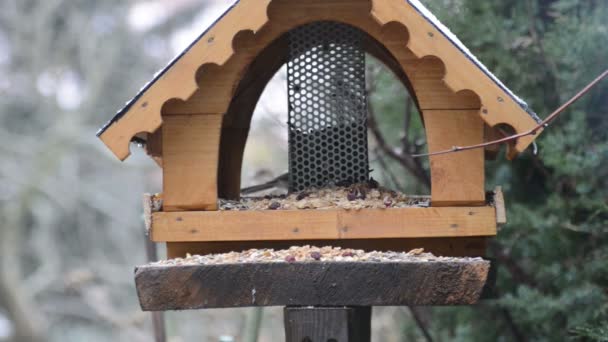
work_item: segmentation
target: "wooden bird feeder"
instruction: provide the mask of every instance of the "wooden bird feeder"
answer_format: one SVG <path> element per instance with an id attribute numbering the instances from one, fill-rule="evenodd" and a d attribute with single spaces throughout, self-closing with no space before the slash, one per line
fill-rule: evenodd
<path id="1" fill-rule="evenodd" d="M 504 206 L 500 193 L 493 199 L 486 198 L 484 162 L 488 151 L 476 150 L 430 157 L 431 187 L 430 205 L 424 207 L 349 210 L 329 209 L 230 211 L 218 210 L 218 199 L 239 199 L 243 154 L 254 109 L 267 83 L 282 65 L 288 64 L 290 187 L 294 192 L 317 185 L 315 179 L 331 185 L 344 181 L 365 181 L 369 172 L 364 168 L 367 158 L 366 113 L 365 73 L 361 61 L 366 52 L 383 62 L 407 88 L 423 117 L 429 152 L 476 144 L 495 139 L 506 128 L 515 133 L 527 132 L 538 124 L 538 118 L 470 53 L 459 40 L 416 0 L 239 0 L 164 69 L 99 132 L 98 136 L 120 160 L 127 159 L 131 142 L 145 143 L 147 152 L 163 170 L 162 208 L 147 205 L 150 236 L 153 241 L 166 243 L 169 257 L 240 250 L 255 247 L 279 247 L 297 244 L 317 244 L 385 250 L 407 250 L 421 247 L 440 255 L 457 256 L 484 256 L 486 239 L 496 235 L 498 223 L 504 222 Z M 509 146 L 508 157 L 512 158 L 532 144 L 534 136 L 525 136 Z M 351 176 L 335 173 L 328 168 L 344 170 Z M 322 148 L 341 145 L 334 150 Z"/>

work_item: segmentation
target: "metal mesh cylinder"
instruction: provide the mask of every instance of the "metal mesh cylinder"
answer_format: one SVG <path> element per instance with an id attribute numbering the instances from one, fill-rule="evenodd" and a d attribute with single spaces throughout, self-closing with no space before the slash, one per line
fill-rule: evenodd
<path id="1" fill-rule="evenodd" d="M 288 91 L 289 111 L 288 119 L 289 135 L 289 179 L 290 191 L 299 191 L 310 188 L 317 188 L 335 185 L 345 185 L 368 180 L 369 170 L 367 139 L 367 103 L 365 85 L 365 54 L 362 47 L 363 33 L 350 26 L 333 22 L 317 22 L 296 29 L 289 33 Z"/>

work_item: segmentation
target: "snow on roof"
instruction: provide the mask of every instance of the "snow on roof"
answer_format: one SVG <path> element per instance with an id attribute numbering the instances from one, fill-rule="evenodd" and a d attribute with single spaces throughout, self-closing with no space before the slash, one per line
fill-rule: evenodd
<path id="1" fill-rule="evenodd" d="M 217 23 L 223 19 L 225 15 L 229 13 L 237 4 L 241 0 L 234 0 L 233 4 L 228 5 L 221 15 L 210 25 L 206 28 L 203 31 L 190 45 L 171 60 L 166 66 L 155 73 L 152 79 L 141 88 L 140 89 L 135 97 L 125 103 L 125 106 L 118 111 L 113 118 L 106 123 L 103 127 L 99 129 L 96 135 L 99 137 L 102 134 L 115 122 L 119 120 L 135 103 L 143 94 L 175 64 L 182 57 Z"/>
<path id="2" fill-rule="evenodd" d="M 418 0 L 405 0 L 411 5 L 428 21 L 437 29 L 465 55 L 469 59 L 515 101 L 529 114 L 538 122 L 542 120 L 529 108 L 528 104 L 516 95 L 507 87 L 480 61 L 476 57 L 458 38 L 453 32 L 438 20 L 436 16 L 431 12 Z"/>
<path id="3" fill-rule="evenodd" d="M 526 111 L 532 117 L 538 122 L 541 122 L 540 118 L 530 109 L 526 102 L 516 95 L 499 80 L 482 62 L 477 59 L 465 45 L 420 2 L 420 0 L 405 0 L 428 21 L 436 28 L 466 56 L 470 60 Z M 163 68 L 156 73 L 151 80 L 140 89 L 137 95 L 126 103 L 124 107 L 117 112 L 113 118 L 109 121 L 96 133 L 99 137 L 110 125 L 119 120 L 148 89 L 159 79 L 183 56 L 218 22 L 238 4 L 240 0 L 235 0 L 232 4 L 228 5 L 224 13 L 208 27 L 183 51 L 174 58 Z"/>

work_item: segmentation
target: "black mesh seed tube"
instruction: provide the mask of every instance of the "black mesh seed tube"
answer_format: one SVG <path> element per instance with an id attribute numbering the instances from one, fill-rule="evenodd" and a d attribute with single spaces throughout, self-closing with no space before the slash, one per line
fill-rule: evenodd
<path id="1" fill-rule="evenodd" d="M 362 45 L 363 33 L 351 26 L 333 22 L 317 22 L 296 29 L 289 34 L 288 91 L 289 112 L 288 117 L 289 141 L 289 181 L 290 191 L 301 191 L 306 189 L 348 184 L 367 181 L 369 176 L 369 168 L 367 138 L 367 103 L 365 73 L 365 55 Z"/>

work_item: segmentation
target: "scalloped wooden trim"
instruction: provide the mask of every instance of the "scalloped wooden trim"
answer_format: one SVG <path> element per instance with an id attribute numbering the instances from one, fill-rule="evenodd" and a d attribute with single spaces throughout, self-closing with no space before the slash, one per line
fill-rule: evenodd
<path id="1" fill-rule="evenodd" d="M 525 132 L 533 128 L 537 125 L 536 121 L 527 113 L 503 90 L 499 87 L 445 37 L 407 2 L 403 0 L 372 0 L 372 15 L 381 25 L 396 21 L 406 25 L 410 33 L 408 47 L 417 57 L 434 56 L 440 59 L 444 63 L 446 72 L 444 79 L 445 84 L 455 92 L 466 90 L 474 91 L 480 98 L 484 107 L 478 113 L 486 123 L 492 127 L 500 123 L 508 123 L 519 133 Z M 530 136 L 518 140 L 514 148 L 519 152 L 523 152 L 536 137 Z"/>
<path id="2" fill-rule="evenodd" d="M 111 125 L 99 138 L 108 146 L 120 160 L 126 159 L 130 154 L 129 146 L 132 137 L 139 133 L 144 132 L 152 133 L 159 128 L 162 122 L 161 113 L 163 105 L 170 99 L 180 99 L 186 101 L 198 88 L 195 77 L 197 70 L 205 64 L 213 64 L 222 65 L 234 54 L 233 45 L 233 39 L 239 32 L 246 31 L 257 32 L 262 26 L 268 22 L 267 8 L 272 0 L 242 0 L 219 21 L 185 54 L 172 67 L 170 71 L 165 73 L 145 94 L 134 103 L 132 108 L 118 121 Z M 166 98 L 169 93 L 172 98 Z"/>
<path id="3" fill-rule="evenodd" d="M 303 3 L 280 0 L 241 0 L 229 13 L 212 28 L 166 73 L 145 93 L 121 119 L 109 127 L 99 138 L 122 160 L 129 156 L 129 142 L 136 133 L 155 131 L 162 123 L 161 113 L 164 104 L 173 99 L 187 101 L 200 89 L 196 82 L 196 76 L 199 69 L 211 64 L 222 66 L 235 54 L 234 41 L 241 32 L 250 31 L 255 33 L 269 22 L 270 3 L 285 6 L 301 6 L 306 12 L 290 13 L 288 21 L 282 17 L 273 17 L 272 21 L 278 21 L 284 25 L 282 32 L 277 31 L 275 38 L 292 28 L 308 22 L 297 17 L 315 17 L 315 20 L 333 20 L 347 23 L 362 29 L 381 42 L 381 29 L 373 33 L 363 27 L 361 23 L 371 27 L 367 22 L 371 17 L 382 27 L 395 22 L 405 26 L 409 34 L 409 39 L 404 43 L 417 59 L 421 60 L 427 56 L 435 56 L 445 65 L 444 83 L 453 93 L 461 94 L 465 91 L 473 92 L 479 97 L 483 106 L 479 111 L 479 115 L 490 127 L 502 123 L 507 123 L 520 133 L 530 129 L 537 124 L 514 100 L 499 87 L 408 3 L 402 0 L 354 0 L 350 2 L 317 2 Z M 519 139 L 511 156 L 524 150 L 536 137 L 530 136 Z M 361 4 L 371 11 L 369 16 L 357 18 L 361 11 Z M 412 65 L 406 66 L 400 61 L 403 68 L 410 78 Z M 328 10 L 332 6 L 345 6 L 346 11 Z"/>

